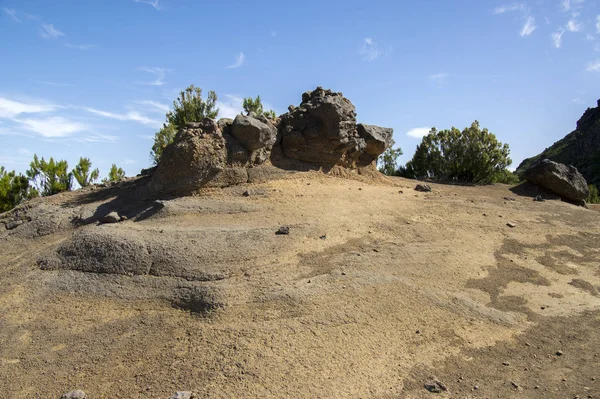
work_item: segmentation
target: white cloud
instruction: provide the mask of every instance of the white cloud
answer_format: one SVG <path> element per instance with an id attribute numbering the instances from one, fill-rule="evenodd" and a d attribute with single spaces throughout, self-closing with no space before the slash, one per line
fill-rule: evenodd
<path id="1" fill-rule="evenodd" d="M 43 30 L 41 34 L 42 37 L 48 39 L 54 39 L 62 36 L 66 36 L 65 34 L 54 27 L 53 24 L 42 24 L 42 28 Z"/>
<path id="2" fill-rule="evenodd" d="M 137 164 L 137 161 L 132 159 L 126 159 L 124 162 L 125 165 L 133 165 Z"/>
<path id="3" fill-rule="evenodd" d="M 577 98 L 572 99 L 572 102 L 578 104 L 584 104 L 584 101 L 582 99 L 577 97 Z"/>
<path id="4" fill-rule="evenodd" d="M 421 128 L 416 128 L 409 130 L 406 134 L 411 137 L 417 138 L 421 138 L 429 134 L 429 133 L 431 129 L 430 127 L 419 127 Z"/>
<path id="5" fill-rule="evenodd" d="M 580 32 L 583 28 L 582 24 L 575 20 L 576 19 L 572 19 L 568 21 L 566 27 L 569 32 Z"/>
<path id="6" fill-rule="evenodd" d="M 3 11 L 16 22 L 20 22 L 22 21 L 18 18 L 17 13 L 15 9 L 7 8 L 3 8 Z"/>
<path id="7" fill-rule="evenodd" d="M 134 0 L 134 2 L 139 3 L 146 4 L 150 5 L 158 11 L 160 11 L 160 9 L 159 0 Z"/>
<path id="8" fill-rule="evenodd" d="M 17 154 L 24 155 L 32 155 L 33 153 L 27 149 L 25 148 L 20 148 L 17 152 L 19 153 Z"/>
<path id="9" fill-rule="evenodd" d="M 227 66 L 226 68 L 230 69 L 237 68 L 243 65 L 245 61 L 245 56 L 243 52 L 240 52 L 235 61 L 234 64 Z"/>
<path id="10" fill-rule="evenodd" d="M 560 30 L 556 32 L 551 35 L 553 41 L 556 48 L 560 48 L 561 46 L 562 41 L 562 37 L 565 31 L 562 29 L 558 29 Z"/>
<path id="11" fill-rule="evenodd" d="M 232 95 L 227 94 L 225 96 L 227 100 L 225 101 L 220 100 L 216 102 L 216 105 L 219 109 L 219 118 L 234 118 L 242 112 L 243 108 L 243 99 L 239 97 Z"/>
<path id="12" fill-rule="evenodd" d="M 595 41 L 595 37 L 591 34 L 588 33 L 586 36 L 586 40 L 591 41 Z"/>
<path id="13" fill-rule="evenodd" d="M 93 48 L 93 45 L 88 44 L 84 45 L 75 45 L 67 43 L 68 44 L 65 44 L 66 47 L 81 50 L 87 50 Z"/>
<path id="14" fill-rule="evenodd" d="M 143 101 L 136 101 L 137 104 L 148 106 L 154 108 L 153 111 L 159 111 L 165 113 L 169 111 L 170 107 L 167 105 L 153 101 L 149 100 L 145 100 Z"/>
<path id="15" fill-rule="evenodd" d="M 53 104 L 45 103 L 26 103 L 18 101 L 11 100 L 6 98 L 0 97 L 0 118 L 12 118 L 17 116 L 21 114 L 49 112 L 53 111 L 59 107 Z"/>
<path id="16" fill-rule="evenodd" d="M 597 15 L 596 20 L 596 32 L 600 34 L 600 15 Z"/>
<path id="17" fill-rule="evenodd" d="M 56 82 L 46 81 L 37 81 L 37 83 L 50 86 L 61 87 L 67 87 L 74 86 L 73 84 Z"/>
<path id="18" fill-rule="evenodd" d="M 597 60 L 589 63 L 588 64 L 586 68 L 586 71 L 591 72 L 599 72 L 600 74 L 600 59 Z"/>
<path id="19" fill-rule="evenodd" d="M 579 8 L 583 4 L 585 0 L 562 0 L 561 4 L 562 8 L 562 10 L 566 12 L 572 9 L 573 8 Z"/>
<path id="20" fill-rule="evenodd" d="M 430 75 L 429 78 L 435 80 L 443 80 L 448 77 L 448 74 L 443 72 L 442 73 L 438 73 Z"/>
<path id="21" fill-rule="evenodd" d="M 536 29 L 535 21 L 534 17 L 530 16 L 528 16 L 520 33 L 520 36 L 524 37 L 527 36 L 531 35 Z"/>
<path id="22" fill-rule="evenodd" d="M 137 84 L 155 86 L 162 86 L 166 83 L 164 79 L 167 72 L 171 72 L 169 69 L 154 67 L 141 67 L 140 70 L 154 75 L 156 76 L 155 80 L 148 82 L 133 82 Z"/>
<path id="23" fill-rule="evenodd" d="M 271 29 L 270 34 L 272 37 L 276 37 L 277 36 L 277 32 L 273 30 L 272 31 Z"/>
<path id="24" fill-rule="evenodd" d="M 525 9 L 525 5 L 521 3 L 517 3 L 510 5 L 506 5 L 500 6 L 494 9 L 494 14 L 504 14 L 504 13 L 516 11 Z"/>
<path id="25" fill-rule="evenodd" d="M 139 123 L 148 126 L 159 128 L 162 126 L 162 122 L 158 120 L 152 119 L 143 115 L 136 111 L 130 111 L 125 114 L 121 114 L 108 112 L 87 107 L 86 106 L 85 110 L 93 114 L 107 118 L 112 119 L 123 121 L 130 121 Z"/>
<path id="26" fill-rule="evenodd" d="M 372 38 L 365 38 L 360 49 L 359 49 L 358 53 L 364 60 L 368 61 L 372 61 L 377 59 L 383 56 L 386 56 L 390 54 L 392 50 L 390 46 L 387 50 L 381 50 L 378 45 L 378 44 L 374 42 Z"/>
<path id="27" fill-rule="evenodd" d="M 36 133 L 47 138 L 56 138 L 69 136 L 75 133 L 88 130 L 87 126 L 83 124 L 69 120 L 63 117 L 57 116 L 42 118 L 36 119 L 32 118 L 22 119 L 14 119 L 14 121 L 20 124 L 20 128 Z"/>

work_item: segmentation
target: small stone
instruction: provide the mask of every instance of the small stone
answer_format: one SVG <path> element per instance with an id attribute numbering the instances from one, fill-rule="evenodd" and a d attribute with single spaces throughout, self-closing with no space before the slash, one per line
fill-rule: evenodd
<path id="1" fill-rule="evenodd" d="M 416 334 L 420 334 L 420 330 L 416 330 L 415 334 L 416 332 Z M 462 380 L 462 377 L 461 378 Z"/>
<path id="2" fill-rule="evenodd" d="M 506 361 L 502 363 L 502 365 L 507 366 L 508 366 L 511 364 L 507 361 Z"/>
<path id="3" fill-rule="evenodd" d="M 511 382 L 512 387 L 516 389 L 520 388 L 519 387 L 519 385 L 515 382 Z"/>
<path id="4" fill-rule="evenodd" d="M 564 353 L 560 350 L 559 349 L 556 353 L 556 356 L 562 356 L 563 354 Z"/>
<path id="5" fill-rule="evenodd" d="M 102 222 L 105 223 L 116 223 L 120 221 L 121 219 L 117 212 L 114 211 L 109 213 L 102 218 Z"/>
<path id="6" fill-rule="evenodd" d="M 14 220 L 16 221 L 12 221 L 5 224 L 5 228 L 8 230 L 11 230 L 15 228 L 24 223 L 24 221 L 22 220 Z"/>
<path id="7" fill-rule="evenodd" d="M 403 190 L 399 190 L 398 192 L 399 194 L 403 194 Z"/>
<path id="8" fill-rule="evenodd" d="M 487 216 L 487 214 L 485 213 L 483 213 L 483 216 Z"/>
<path id="9" fill-rule="evenodd" d="M 346 272 L 342 271 L 341 274 L 343 276 L 347 275 L 346 274 Z"/>
<path id="10" fill-rule="evenodd" d="M 433 393 L 440 393 L 448 390 L 445 384 L 433 377 L 431 379 L 424 384 L 424 388 Z"/>
<path id="11" fill-rule="evenodd" d="M 250 196 L 250 192 L 246 190 L 247 191 L 244 191 L 242 195 L 245 197 L 249 197 Z"/>
<path id="12" fill-rule="evenodd" d="M 539 390 L 540 388 L 539 384 L 538 386 L 537 384 L 534 388 L 534 389 Z"/>
<path id="13" fill-rule="evenodd" d="M 193 399 L 197 397 L 190 391 L 178 391 L 169 398 L 172 399 Z"/>
<path id="14" fill-rule="evenodd" d="M 507 225 L 508 227 L 512 228 L 516 227 L 516 224 L 512 222 L 508 222 Z"/>
<path id="15" fill-rule="evenodd" d="M 477 385 L 476 385 L 472 388 L 475 390 L 479 390 L 479 386 Z"/>
<path id="16" fill-rule="evenodd" d="M 504 200 L 509 201 L 516 201 L 516 199 L 512 197 L 504 197 Z"/>
<path id="17" fill-rule="evenodd" d="M 125 221 L 128 220 L 127 216 L 122 215 L 120 218 L 121 221 Z"/>
<path id="18" fill-rule="evenodd" d="M 422 192 L 431 192 L 432 190 L 430 186 L 425 184 L 417 184 L 414 190 Z"/>
<path id="19" fill-rule="evenodd" d="M 83 391 L 79 390 L 75 390 L 70 392 L 69 392 L 62 395 L 61 398 L 62 399 L 87 399 L 87 395 Z"/>
<path id="20" fill-rule="evenodd" d="M 541 195 L 537 195 L 533 200 L 533 201 L 540 202 L 545 202 L 545 200 Z"/>
<path id="21" fill-rule="evenodd" d="M 289 227 L 287 226 L 281 226 L 276 232 L 275 234 L 278 235 L 289 235 Z"/>
<path id="22" fill-rule="evenodd" d="M 325 240 L 327 238 L 326 235 L 323 235 L 319 237 L 320 239 Z"/>

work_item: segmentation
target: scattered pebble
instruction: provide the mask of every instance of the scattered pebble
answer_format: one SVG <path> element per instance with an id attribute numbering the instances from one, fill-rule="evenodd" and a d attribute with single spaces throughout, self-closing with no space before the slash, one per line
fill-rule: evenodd
<path id="1" fill-rule="evenodd" d="M 512 197 L 504 197 L 504 200 L 509 201 L 516 201 L 516 199 Z"/>
<path id="2" fill-rule="evenodd" d="M 562 356 L 563 354 L 564 353 L 560 350 L 559 349 L 556 353 L 557 356 Z"/>
<path id="3" fill-rule="evenodd" d="M 287 226 L 281 226 L 276 232 L 275 234 L 278 235 L 289 235 L 289 227 Z"/>
<path id="4" fill-rule="evenodd" d="M 103 217 L 102 220 L 103 223 L 116 223 L 120 221 L 121 219 L 117 212 L 113 211 Z"/>
<path id="5" fill-rule="evenodd" d="M 502 363 L 504 366 L 508 366 L 511 364 L 507 361 L 506 361 Z"/>
<path id="6" fill-rule="evenodd" d="M 545 198 L 544 200 L 541 195 L 537 195 L 533 200 L 533 201 L 540 202 L 545 202 Z"/>
<path id="7" fill-rule="evenodd" d="M 194 399 L 198 397 L 193 393 L 189 391 L 178 391 L 169 398 L 172 399 Z"/>
<path id="8" fill-rule="evenodd" d="M 511 382 L 512 387 L 516 389 L 520 388 L 519 387 L 519 385 L 515 382 Z"/>
<path id="9" fill-rule="evenodd" d="M 512 222 L 508 222 L 507 225 L 508 227 L 512 228 L 516 227 L 516 224 Z"/>
<path id="10" fill-rule="evenodd" d="M 327 238 L 326 235 L 321 235 L 323 236 L 318 237 L 323 240 Z"/>
<path id="11" fill-rule="evenodd" d="M 83 391 L 79 390 L 75 390 L 70 392 L 69 392 L 62 395 L 61 398 L 62 399 L 87 399 L 87 395 Z"/>
<path id="12" fill-rule="evenodd" d="M 242 195 L 245 197 L 249 197 L 250 196 L 250 192 L 246 190 L 247 191 L 244 191 Z"/>
<path id="13" fill-rule="evenodd" d="M 446 391 L 447 391 L 447 386 L 437 379 L 433 377 L 431 379 L 424 384 L 424 388 L 433 393 L 440 393 Z"/>
<path id="14" fill-rule="evenodd" d="M 431 192 L 432 190 L 430 186 L 425 184 L 417 184 L 414 190 L 422 192 Z"/>

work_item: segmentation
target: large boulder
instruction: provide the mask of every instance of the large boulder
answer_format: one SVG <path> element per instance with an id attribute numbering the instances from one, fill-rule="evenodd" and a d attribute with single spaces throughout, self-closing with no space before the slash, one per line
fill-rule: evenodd
<path id="1" fill-rule="evenodd" d="M 217 176 L 227 165 L 227 152 L 225 140 L 217 124 L 214 120 L 206 118 L 201 122 L 188 124 L 176 134 L 173 142 L 165 148 L 160 161 L 150 183 L 151 192 L 187 195 L 192 194 Z"/>
<path id="2" fill-rule="evenodd" d="M 528 181 L 544 188 L 572 201 L 580 201 L 585 199 L 589 196 L 589 191 L 587 183 L 584 177 L 578 172 L 577 168 L 559 163 L 546 159 L 526 170 L 523 176 Z"/>
<path id="3" fill-rule="evenodd" d="M 365 125 L 359 128 L 356 123 L 356 113 L 354 105 L 340 93 L 318 87 L 315 91 L 303 93 L 302 102 L 299 107 L 289 106 L 289 112 L 281 116 L 279 130 L 281 137 L 281 146 L 285 157 L 306 162 L 339 165 L 347 167 L 365 166 L 372 163 L 385 149 L 389 142 L 392 130 Z"/>
<path id="4" fill-rule="evenodd" d="M 268 159 L 271 150 L 277 139 L 277 130 L 269 120 L 263 116 L 258 117 L 252 116 L 237 115 L 233 121 L 231 127 L 231 135 L 249 152 L 249 160 L 251 164 L 256 165 L 264 163 Z M 234 154 L 240 151 L 238 149 Z"/>

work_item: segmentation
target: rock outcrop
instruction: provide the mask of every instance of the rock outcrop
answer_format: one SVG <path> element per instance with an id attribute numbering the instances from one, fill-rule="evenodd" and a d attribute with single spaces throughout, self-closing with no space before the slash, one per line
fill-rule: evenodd
<path id="1" fill-rule="evenodd" d="M 269 173 L 263 173 L 260 167 L 271 164 L 290 170 L 299 161 L 319 166 L 338 167 L 354 169 L 372 165 L 374 169 L 376 159 L 391 143 L 393 129 L 356 123 L 356 114 L 354 105 L 340 93 L 318 87 L 315 91 L 304 93 L 299 107 L 290 106 L 289 112 L 283 115 L 276 121 L 252 114 L 247 116 L 239 115 L 234 119 L 222 119 L 218 121 L 205 119 L 201 122 L 188 124 L 176 134 L 173 142 L 165 148 L 160 162 L 153 173 L 149 188 L 152 194 L 190 195 L 203 187 L 221 187 L 249 182 L 253 176 L 260 178 Z M 271 162 L 275 152 L 279 155 L 277 162 Z"/>
<path id="2" fill-rule="evenodd" d="M 538 155 L 524 160 L 517 169 L 517 173 L 522 175 L 526 170 L 544 158 L 567 165 L 574 165 L 584 177 L 589 184 L 600 185 L 600 100 L 598 100 L 598 106 L 594 108 L 588 108 L 577 123 L 576 129 Z"/>
<path id="3" fill-rule="evenodd" d="M 356 113 L 354 105 L 340 93 L 336 93 L 319 87 L 315 91 L 303 93 L 302 102 L 298 107 L 290 106 L 289 112 L 281 116 L 279 131 L 281 138 L 281 145 L 284 155 L 288 158 L 314 163 L 322 163 L 349 167 L 364 166 L 373 162 L 390 144 L 393 130 L 369 125 L 356 125 Z"/>
<path id="4" fill-rule="evenodd" d="M 526 180 L 544 188 L 572 201 L 580 201 L 585 199 L 589 196 L 589 191 L 587 183 L 585 179 L 574 166 L 568 166 L 545 159 L 525 171 L 523 175 Z"/>

